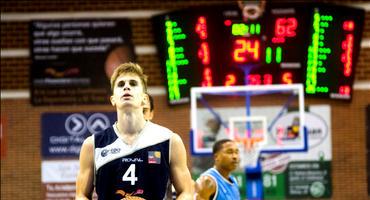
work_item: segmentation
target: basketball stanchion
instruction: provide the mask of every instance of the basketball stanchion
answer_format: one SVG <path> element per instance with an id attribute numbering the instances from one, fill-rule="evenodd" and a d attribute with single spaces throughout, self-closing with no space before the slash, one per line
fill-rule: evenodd
<path id="1" fill-rule="evenodd" d="M 267 122 L 266 117 L 262 116 L 247 117 L 245 116 L 241 116 L 237 117 L 229 117 L 229 129 L 231 133 L 231 138 L 238 142 L 240 150 L 241 158 L 241 162 L 244 167 L 245 172 L 247 180 L 246 185 L 246 189 L 247 197 L 252 198 L 258 198 L 263 196 L 263 189 L 261 169 L 259 161 L 259 157 L 263 146 L 267 144 Z"/>

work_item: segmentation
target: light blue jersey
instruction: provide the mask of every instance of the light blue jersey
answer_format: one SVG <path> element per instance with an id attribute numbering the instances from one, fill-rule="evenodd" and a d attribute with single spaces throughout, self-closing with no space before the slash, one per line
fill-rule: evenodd
<path id="1" fill-rule="evenodd" d="M 216 189 L 216 191 L 212 199 L 215 200 L 240 200 L 240 195 L 237 183 L 235 177 L 231 176 L 230 174 L 229 179 L 230 180 L 226 180 L 215 168 L 211 168 L 200 175 L 202 176 L 208 176 L 212 178 L 217 184 Z"/>

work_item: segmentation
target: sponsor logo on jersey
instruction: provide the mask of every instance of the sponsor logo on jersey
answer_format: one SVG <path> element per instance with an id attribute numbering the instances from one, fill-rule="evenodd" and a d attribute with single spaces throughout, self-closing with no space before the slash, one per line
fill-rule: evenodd
<path id="1" fill-rule="evenodd" d="M 159 151 L 148 151 L 148 163 L 151 164 L 160 164 L 161 162 L 161 152 Z"/>
<path id="2" fill-rule="evenodd" d="M 144 161 L 140 158 L 122 158 L 122 162 L 142 162 Z"/>
<path id="3" fill-rule="evenodd" d="M 142 189 L 138 189 L 134 192 L 130 192 L 132 193 L 125 192 L 124 190 L 117 190 L 116 193 L 117 194 L 122 196 L 123 198 L 121 199 L 129 199 L 140 200 L 144 200 L 146 199 L 135 195 L 139 195 L 144 193 L 144 190 Z"/>
<path id="4" fill-rule="evenodd" d="M 101 156 L 104 157 L 105 157 L 109 154 L 116 154 L 120 152 L 122 150 L 119 148 L 113 148 L 111 149 L 103 149 L 101 153 Z"/>

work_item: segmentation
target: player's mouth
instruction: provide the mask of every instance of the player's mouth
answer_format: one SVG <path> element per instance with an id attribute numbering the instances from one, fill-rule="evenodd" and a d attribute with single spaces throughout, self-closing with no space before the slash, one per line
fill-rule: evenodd
<path id="1" fill-rule="evenodd" d="M 122 99 L 128 99 L 132 98 L 132 95 L 128 94 L 124 94 L 122 97 Z"/>
<path id="2" fill-rule="evenodd" d="M 239 164 L 239 162 L 237 161 L 233 161 L 232 164 L 238 166 Z"/>

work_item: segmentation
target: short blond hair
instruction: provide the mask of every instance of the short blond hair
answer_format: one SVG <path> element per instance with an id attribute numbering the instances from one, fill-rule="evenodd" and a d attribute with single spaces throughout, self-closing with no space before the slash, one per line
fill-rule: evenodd
<path id="1" fill-rule="evenodd" d="M 138 64 L 137 63 L 127 62 L 129 63 L 124 63 L 118 66 L 114 71 L 112 75 L 110 80 L 111 88 L 112 92 L 113 92 L 115 84 L 116 81 L 119 76 L 123 74 L 132 73 L 138 76 L 139 76 L 143 86 L 144 93 L 147 93 L 147 75 L 144 74 L 143 71 L 142 67 Z"/>

